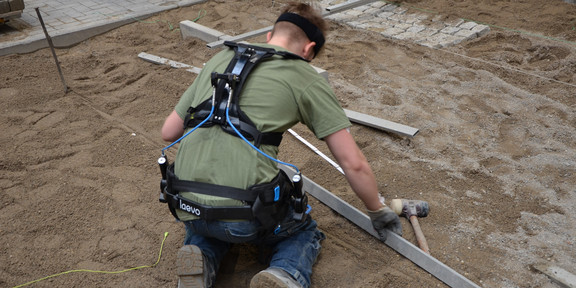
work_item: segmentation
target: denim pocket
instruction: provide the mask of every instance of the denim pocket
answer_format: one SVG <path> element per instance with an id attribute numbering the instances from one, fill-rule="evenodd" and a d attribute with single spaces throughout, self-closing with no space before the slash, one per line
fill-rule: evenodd
<path id="1" fill-rule="evenodd" d="M 255 240 L 258 236 L 258 231 L 256 223 L 252 221 L 244 221 L 240 222 L 230 222 L 226 223 L 226 227 L 225 230 L 227 241 L 231 243 L 242 243 L 249 242 Z"/>

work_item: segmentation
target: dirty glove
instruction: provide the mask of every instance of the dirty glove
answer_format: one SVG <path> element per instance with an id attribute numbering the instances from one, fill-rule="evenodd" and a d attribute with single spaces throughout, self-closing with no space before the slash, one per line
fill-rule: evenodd
<path id="1" fill-rule="evenodd" d="M 380 237 L 381 241 L 386 241 L 387 237 L 388 230 L 389 230 L 399 235 L 402 235 L 402 228 L 399 216 L 391 209 L 385 205 L 384 207 L 376 211 L 367 211 L 373 225 Z"/>

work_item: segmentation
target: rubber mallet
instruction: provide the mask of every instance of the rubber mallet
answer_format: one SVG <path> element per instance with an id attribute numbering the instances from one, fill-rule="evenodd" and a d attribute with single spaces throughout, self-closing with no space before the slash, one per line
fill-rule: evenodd
<path id="1" fill-rule="evenodd" d="M 406 217 L 411 223 L 414 230 L 417 241 L 420 248 L 426 253 L 430 254 L 428 245 L 423 233 L 421 229 L 418 221 L 418 217 L 427 217 L 429 210 L 429 206 L 427 202 L 419 200 L 393 199 L 390 204 L 390 207 L 397 215 Z"/>

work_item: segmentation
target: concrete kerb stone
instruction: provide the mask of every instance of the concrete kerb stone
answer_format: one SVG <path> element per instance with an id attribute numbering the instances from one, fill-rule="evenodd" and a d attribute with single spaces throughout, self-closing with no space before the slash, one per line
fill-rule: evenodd
<path id="1" fill-rule="evenodd" d="M 180 28 L 181 34 L 183 39 L 190 38 L 198 38 L 208 43 L 215 42 L 219 40 L 223 40 L 223 36 L 228 36 L 219 31 L 212 29 L 189 20 L 185 20 L 180 22 Z"/>

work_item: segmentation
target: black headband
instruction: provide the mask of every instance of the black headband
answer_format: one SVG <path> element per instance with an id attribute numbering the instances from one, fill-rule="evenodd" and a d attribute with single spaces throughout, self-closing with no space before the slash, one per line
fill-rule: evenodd
<path id="1" fill-rule="evenodd" d="M 277 23 L 282 21 L 286 21 L 297 25 L 300 29 L 304 31 L 310 41 L 317 43 L 313 48 L 316 56 L 324 44 L 325 40 L 323 34 L 318 27 L 305 18 L 295 13 L 287 12 L 289 13 L 284 13 L 280 15 L 276 22 Z"/>

